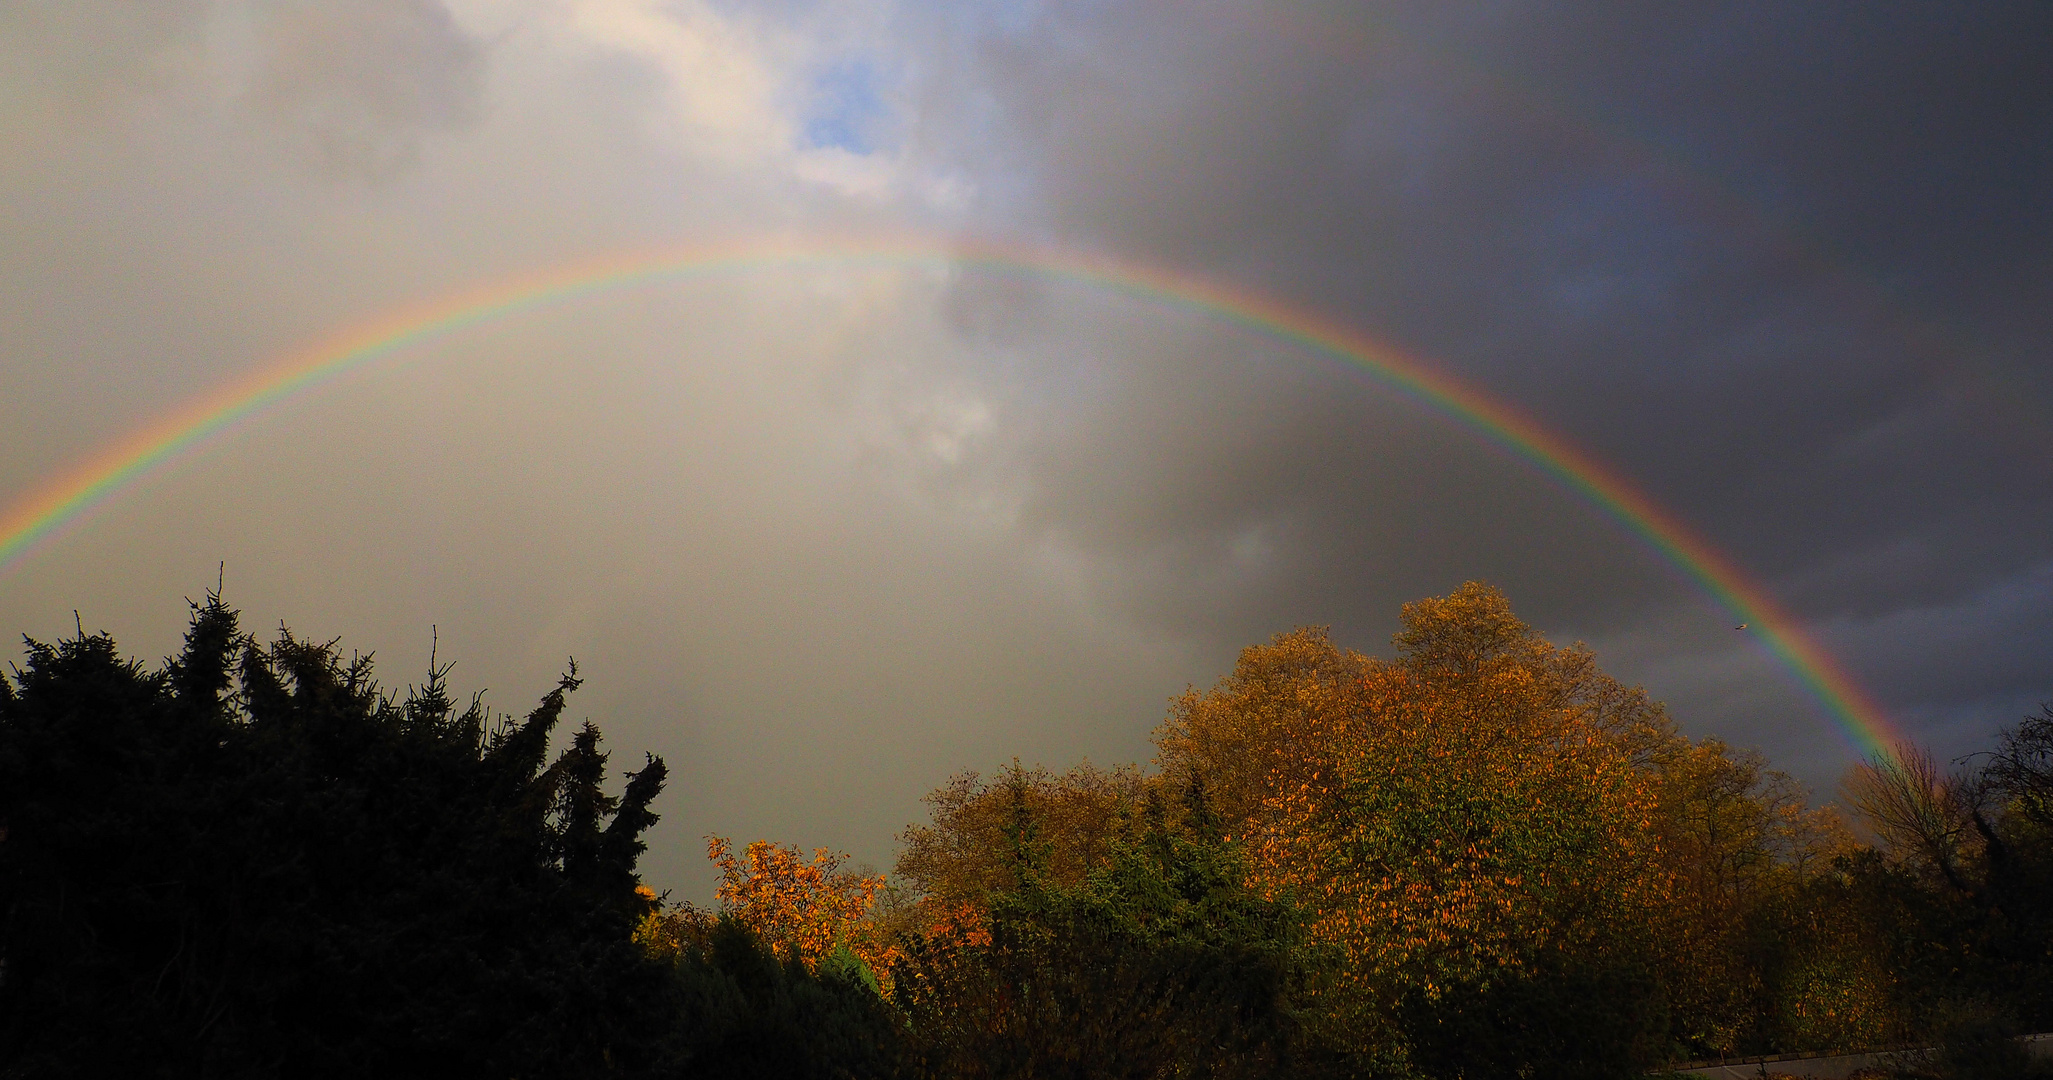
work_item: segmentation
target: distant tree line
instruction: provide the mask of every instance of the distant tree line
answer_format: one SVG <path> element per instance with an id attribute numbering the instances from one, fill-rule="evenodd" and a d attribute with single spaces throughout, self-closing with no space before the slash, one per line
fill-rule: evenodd
<path id="1" fill-rule="evenodd" d="M 378 686 L 368 661 L 286 633 L 267 645 L 244 633 L 218 595 L 196 606 L 182 652 L 154 671 L 123 658 L 103 634 L 27 646 L 26 664 L 0 680 L 0 1076 L 970 1077 L 1625 1077 L 1699 1057 L 1940 1044 L 1932 1076 L 1996 1078 L 2030 1071 L 2013 1034 L 2053 1024 L 2053 707 L 2003 733 L 1995 749 L 1948 769 L 1914 746 L 1854 768 L 1843 785 L 1853 821 L 1819 807 L 1757 754 L 1682 737 L 1660 704 L 1604 674 L 1586 648 L 1556 648 L 1515 617 L 1501 593 L 1475 584 L 1406 607 L 1390 661 L 1342 650 L 1311 628 L 1250 648 L 1217 686 L 1182 696 L 1157 734 L 1154 766 L 963 773 L 928 797 L 929 821 L 907 829 L 894 876 L 852 872 L 835 852 L 708 838 L 720 882 L 714 909 L 662 902 L 635 874 L 666 769 L 648 756 L 614 788 L 596 727 L 559 732 L 575 668 L 521 721 L 450 700 L 442 667 L 401 696 Z"/>

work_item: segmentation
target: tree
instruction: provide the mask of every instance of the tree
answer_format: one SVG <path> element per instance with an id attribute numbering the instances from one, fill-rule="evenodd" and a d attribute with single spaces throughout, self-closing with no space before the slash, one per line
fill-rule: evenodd
<path id="1" fill-rule="evenodd" d="M 1324 766 L 1335 733 L 1375 723 L 1372 686 L 1392 669 L 1386 662 L 1335 646 L 1324 627 L 1303 627 L 1242 651 L 1235 670 L 1207 692 L 1189 691 L 1177 699 L 1155 737 L 1158 766 L 1172 779 L 1202 776 L 1220 814 L 1232 829 L 1265 817 L 1273 793 L 1296 789 Z M 1609 743 L 1636 766 L 1645 767 L 1675 744 L 1674 725 L 1663 707 L 1638 688 L 1625 686 L 1602 671 L 1586 647 L 1556 648 L 1516 618 L 1501 591 L 1473 581 L 1447 597 L 1404 605 L 1396 667 L 1415 677 L 1452 686 L 1470 684 L 1492 671 L 1515 669 L 1529 684 L 1525 692 L 1532 708 L 1551 709 Z"/>
<path id="2" fill-rule="evenodd" d="M 671 1004 L 679 1021 L 666 1046 L 667 1075 L 713 1080 L 765 1077 L 831 1080 L 900 1076 L 902 1022 L 893 1014 L 860 962 L 844 950 L 831 951 L 812 966 L 786 949 L 782 954 L 731 911 L 715 914 L 684 906 L 647 917 L 637 937 L 651 958 L 666 966 L 673 976 Z"/>
<path id="3" fill-rule="evenodd" d="M 1235 670 L 1207 692 L 1188 690 L 1173 702 L 1169 716 L 1156 733 L 1157 764 L 1173 784 L 1203 783 L 1212 805 L 1230 829 L 1244 829 L 1268 813 L 1268 802 L 1276 791 L 1298 788 L 1317 767 L 1335 730 L 1360 718 L 1368 705 L 1362 698 L 1363 683 L 1376 662 L 1361 654 L 1337 648 L 1323 627 L 1302 627 L 1241 651 Z"/>
<path id="4" fill-rule="evenodd" d="M 922 799 L 929 807 L 930 823 L 908 827 L 899 836 L 902 846 L 895 872 L 928 899 L 940 903 L 984 903 L 990 895 L 1019 886 L 1013 854 L 1016 803 L 1023 803 L 1030 815 L 1040 851 L 1040 868 L 1052 881 L 1073 886 L 1108 859 L 1114 843 L 1140 806 L 1147 784 L 1132 765 L 1102 771 L 1087 762 L 1057 775 L 1042 767 L 1027 769 L 1016 762 L 989 783 L 974 772 L 962 772 Z"/>
<path id="5" fill-rule="evenodd" d="M 523 721 L 493 720 L 479 699 L 456 710 L 439 667 L 401 702 L 379 691 L 368 656 L 342 661 L 332 646 L 283 633 L 267 647 L 239 632 L 236 614 L 213 594 L 195 608 L 182 653 L 154 673 L 121 658 L 111 638 L 85 635 L 53 645 L 29 641 L 27 662 L 0 699 L 0 957 L 0 1066 L 11 1075 L 363 1075 L 428 1072 L 582 1076 L 657 1069 L 676 1015 L 665 969 L 649 962 L 630 935 L 647 906 L 633 871 L 665 769 L 650 757 L 617 797 L 605 795 L 598 729 L 586 725 L 551 765 L 549 738 L 578 682 L 573 668 Z"/>
<path id="6" fill-rule="evenodd" d="M 860 962 L 865 975 L 887 969 L 893 947 L 870 932 L 868 916 L 887 879 L 882 876 L 841 870 L 845 856 L 819 847 L 809 862 L 797 847 L 757 840 L 738 857 L 725 837 L 708 837 L 708 857 L 722 872 L 716 895 L 726 914 L 748 928 L 778 956 L 800 962 L 810 971 L 817 971 L 822 961 L 840 950 Z"/>
<path id="7" fill-rule="evenodd" d="M 2008 810 L 2036 831 L 2036 844 L 2043 845 L 2053 834 L 2053 702 L 2042 706 L 2039 713 L 2025 718 L 2017 727 L 2006 730 L 2000 736 L 1998 749 L 1992 754 L 1986 772 L 1994 794 L 2008 801 Z"/>
<path id="8" fill-rule="evenodd" d="M 1209 823 L 1200 787 L 1185 792 L 1182 820 L 1200 824 L 1194 832 L 1173 826 L 1159 798 L 1150 799 L 1132 828 L 1109 842 L 1106 858 L 1076 882 L 1064 882 L 1045 872 L 1028 782 L 1016 773 L 1004 792 L 1012 885 L 990 892 L 975 923 L 936 922 L 909 937 L 893 973 L 893 998 L 909 1021 L 909 1069 L 918 1077 L 1213 1077 L 1318 1075 L 1325 1059 L 1305 1044 L 1286 999 L 1297 925 L 1288 907 L 1249 891 L 1244 856 Z"/>
<path id="9" fill-rule="evenodd" d="M 1856 849 L 1852 837 L 1834 811 L 1809 809 L 1803 792 L 1789 776 L 1769 768 L 1758 751 L 1735 751 L 1713 737 L 1693 745 L 1680 739 L 1654 761 L 1658 786 L 1660 859 L 1672 895 L 1651 924 L 1671 1015 L 1671 1032 L 1682 1053 L 1695 1059 L 1783 1049 L 1861 1046 L 1887 1041 L 1874 1036 L 1880 984 L 1871 969 L 1837 948 L 1814 950 L 1803 969 L 1778 976 L 1774 958 L 1844 937 L 1816 920 L 1807 883 L 1831 870 L 1832 860 Z M 1791 1023 L 1777 1023 L 1778 1009 Z"/>
<path id="10" fill-rule="evenodd" d="M 2043 776 L 2046 723 L 2043 714 L 2004 734 L 1982 768 L 1970 756 L 1945 771 L 1924 748 L 1909 745 L 1850 769 L 1844 786 L 1857 814 L 1879 841 L 1879 851 L 1861 869 L 1860 883 L 1876 905 L 1894 915 L 1885 945 L 1904 992 L 1899 1004 L 1907 1025 L 1924 1037 L 1940 1038 L 1953 1028 L 2032 1027 L 2053 1022 L 2053 850 L 2040 818 L 2035 782 Z"/>
<path id="11" fill-rule="evenodd" d="M 1976 826 L 1978 810 L 1973 778 L 1965 773 L 1945 774 L 1927 749 L 1904 743 L 1888 755 L 1878 756 L 1851 768 L 1843 782 L 1850 804 L 1893 856 L 1932 874 L 1963 897 L 1979 891 L 1978 867 L 1987 830 Z"/>
<path id="12" fill-rule="evenodd" d="M 1659 1055 L 1652 1032 L 1663 1023 L 1633 926 L 1665 897 L 1655 824 L 1658 795 L 1645 765 L 1674 741 L 1661 707 L 1602 673 L 1586 649 L 1557 649 L 1516 618 L 1498 591 L 1472 582 L 1448 597 L 1406 604 L 1394 662 L 1338 652 L 1320 631 L 1301 631 L 1244 653 L 1237 671 L 1210 694 L 1184 698 L 1157 740 L 1165 775 L 1219 776 L 1231 831 L 1248 837 L 1253 881 L 1270 897 L 1292 900 L 1306 912 L 1309 940 L 1331 955 L 1309 990 L 1328 1030 L 1372 1067 L 1457 1073 L 1496 1069 L 1629 1070 Z M 1446 1019 L 1485 1005 L 1503 1020 L 1519 1017 L 1531 1038 L 1483 1042 Z M 1585 1030 L 1627 1028 L 1613 1040 L 1564 1044 L 1552 1032 L 1576 1017 Z"/>
<path id="13" fill-rule="evenodd" d="M 2053 1023 L 2053 704 L 2047 704 L 2016 727 L 2004 731 L 1984 773 L 1990 799 L 1996 803 L 1996 830 L 2007 857 L 2001 865 L 1993 866 L 1996 897 L 2017 932 L 2009 947 L 2029 965 L 2028 979 L 2017 1003 L 2018 1018 L 2038 1031 Z"/>

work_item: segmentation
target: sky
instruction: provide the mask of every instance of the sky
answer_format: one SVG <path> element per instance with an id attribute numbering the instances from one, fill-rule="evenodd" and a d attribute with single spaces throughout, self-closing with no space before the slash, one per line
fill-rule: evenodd
<path id="1" fill-rule="evenodd" d="M 148 662 L 176 650 L 187 606 L 220 579 L 252 631 L 280 628 L 375 655 L 388 688 L 420 682 L 434 649 L 456 690 L 523 713 L 574 656 L 587 681 L 570 714 L 599 722 L 621 768 L 654 751 L 673 768 L 643 870 L 683 898 L 710 896 L 706 834 L 830 847 L 886 869 L 924 794 L 961 769 L 1144 761 L 1170 698 L 1228 673 L 1239 650 L 1301 624 L 1385 656 L 1401 603 L 1485 579 L 1551 640 L 1588 642 L 1607 670 L 1667 703 L 1685 733 L 1758 748 L 1826 799 L 1858 750 L 1800 678 L 1674 562 L 1547 471 L 1354 364 L 1179 306 L 1061 274 L 1002 273 L 946 254 L 986 243 L 1163 274 L 1308 314 L 1463 384 L 1607 466 L 1786 609 L 1907 737 L 1956 757 L 2053 697 L 2053 8 L 2043 3 L 1117 3 L 1104 0 L 165 0 L 145 6 L 22 0 L 0 18 L 0 515 L 164 416 L 336 339 L 501 284 L 669 251 L 810 251 L 508 311 L 345 369 L 171 456 L 0 568 L 0 626 L 46 641 L 102 629 Z M 833 259 L 836 244 L 933 253 L 916 259 Z"/>

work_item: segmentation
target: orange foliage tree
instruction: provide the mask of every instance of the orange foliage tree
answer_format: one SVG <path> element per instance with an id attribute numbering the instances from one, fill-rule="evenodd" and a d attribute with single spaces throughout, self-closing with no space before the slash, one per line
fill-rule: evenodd
<path id="1" fill-rule="evenodd" d="M 1373 1042 L 1402 1002 L 1492 984 L 1550 951 L 1588 956 L 1612 947 L 1622 928 L 1665 896 L 1665 877 L 1658 864 L 1657 789 L 1642 765 L 1675 739 L 1661 707 L 1599 672 L 1586 649 L 1556 649 L 1513 615 L 1501 592 L 1472 582 L 1451 596 L 1406 605 L 1394 663 L 1338 651 L 1320 631 L 1301 631 L 1244 653 L 1240 667 L 1211 694 L 1186 697 L 1157 739 L 1165 772 L 1194 774 L 1206 780 L 1249 841 L 1256 881 L 1274 895 L 1290 895 L 1309 916 L 1308 934 L 1332 956 L 1320 993 L 1336 1026 Z"/>
<path id="2" fill-rule="evenodd" d="M 869 915 L 887 879 L 881 874 L 869 875 L 840 868 L 847 856 L 819 847 L 809 861 L 798 847 L 756 840 L 737 856 L 727 838 L 708 837 L 708 857 L 720 870 L 723 878 L 715 893 L 724 910 L 740 920 L 781 955 L 798 958 L 811 969 L 837 948 L 846 948 L 876 973 L 887 969 L 892 948 L 870 930 Z"/>
<path id="3" fill-rule="evenodd" d="M 1112 854 L 1133 842 L 1144 809 L 1177 836 L 1202 833 L 1246 854 L 1244 885 L 1293 912 L 1291 995 L 1315 1034 L 1370 1068 L 1441 1075 L 1511 1075 L 1544 1060 L 1589 1075 L 1629 1072 L 1679 1057 L 1868 1045 L 1904 1031 L 1896 979 L 1876 959 L 1886 951 L 1855 911 L 1876 886 L 1849 868 L 1867 856 L 1832 811 L 1808 808 L 1799 786 L 1756 753 L 1682 738 L 1661 705 L 1602 671 L 1586 646 L 1555 647 L 1518 618 L 1498 590 L 1471 582 L 1450 595 L 1405 605 L 1394 660 L 1339 649 L 1322 628 L 1302 628 L 1243 651 L 1234 670 L 1210 689 L 1181 695 L 1156 735 L 1158 775 L 1083 766 L 1064 774 L 1015 766 L 988 781 L 965 773 L 929 796 L 930 822 L 905 831 L 898 877 L 911 887 L 870 924 L 881 934 L 943 950 L 991 944 L 993 900 L 1032 881 L 1059 891 L 1105 882 Z M 1856 805 L 1892 843 L 1894 863 L 1968 896 L 1982 879 L 1969 790 L 1909 754 L 1913 767 L 1869 768 L 1849 784 Z M 1208 809 L 1200 830 L 1163 793 L 1192 792 Z"/>
<path id="4" fill-rule="evenodd" d="M 1243 828 L 1267 814 L 1270 800 L 1277 790 L 1294 790 L 1309 781 L 1324 761 L 1333 732 L 1363 715 L 1363 685 L 1376 660 L 1335 646 L 1324 628 L 1308 627 L 1275 636 L 1269 644 L 1244 648 L 1234 671 L 1208 691 L 1189 690 L 1173 702 L 1169 717 L 1156 734 L 1157 760 L 1176 791 L 1197 780 L 1223 821 Z"/>

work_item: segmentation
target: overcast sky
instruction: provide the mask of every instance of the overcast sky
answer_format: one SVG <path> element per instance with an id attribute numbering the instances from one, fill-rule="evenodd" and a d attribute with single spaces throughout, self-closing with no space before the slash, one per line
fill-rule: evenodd
<path id="1" fill-rule="evenodd" d="M 395 310 L 583 259 L 691 243 L 884 235 L 997 238 L 1148 265 L 1284 301 L 1388 343 L 1524 412 L 1627 477 L 1786 604 L 1906 731 L 1948 755 L 1970 752 L 2053 693 L 2053 10 L 2045 3 L 1262 4 L 868 0 L 168 0 L 147 4 L 22 0 L 0 10 L 0 505 L 200 394 Z M 457 688 L 523 712 L 574 655 L 589 679 L 572 712 L 600 722 L 621 766 L 657 751 L 675 770 L 645 867 L 659 885 L 708 896 L 704 833 L 832 846 L 886 867 L 921 795 L 961 768 L 1144 760 L 1169 696 L 1225 674 L 1239 648 L 1300 624 L 1329 624 L 1342 644 L 1386 655 L 1399 604 L 1484 578 L 1554 640 L 1587 640 L 1608 669 L 1667 702 L 1688 733 L 1757 746 L 1826 795 L 1854 753 L 1818 701 L 1677 569 L 1543 472 L 1338 361 L 1103 289 L 948 266 L 818 263 L 621 291 L 499 319 L 377 362 L 269 409 L 150 474 L 0 575 L 0 627 L 54 640 L 80 619 L 150 661 L 175 649 L 186 611 L 226 562 L 227 597 L 259 632 L 280 625 L 377 655 L 388 685 L 419 681 L 434 633 Z"/>

